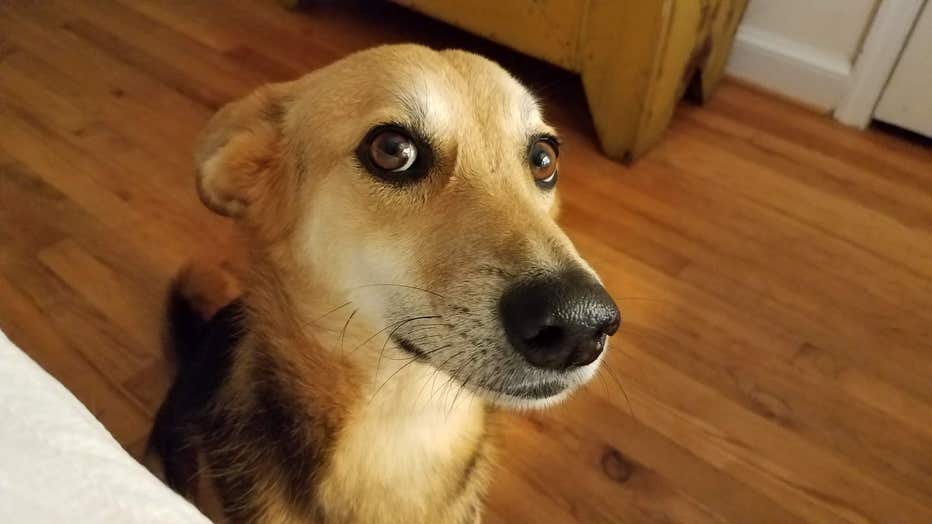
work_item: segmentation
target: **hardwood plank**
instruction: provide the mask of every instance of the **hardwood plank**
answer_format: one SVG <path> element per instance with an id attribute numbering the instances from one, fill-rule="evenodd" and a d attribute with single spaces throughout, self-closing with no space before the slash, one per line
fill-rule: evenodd
<path id="1" fill-rule="evenodd" d="M 190 172 L 190 147 L 179 147 L 184 139 L 189 145 L 211 113 L 209 109 L 159 82 L 145 71 L 133 68 L 110 56 L 107 49 L 100 48 L 67 30 L 67 25 L 74 17 L 53 10 L 44 3 L 36 3 L 23 10 L 0 12 L 0 23 L 4 23 L 6 36 L 21 49 L 22 53 L 15 53 L 5 61 L 42 83 L 51 91 L 72 101 L 74 105 L 94 115 L 143 146 L 147 151 L 160 153 L 163 162 L 171 163 L 175 172 Z M 172 119 L 166 119 L 161 108 L 172 108 Z M 174 148 L 166 148 L 165 144 L 175 144 Z"/>
<path id="2" fill-rule="evenodd" d="M 127 6 L 185 34 L 189 37 L 224 53 L 232 53 L 238 47 L 246 45 L 266 56 L 273 57 L 297 71 L 303 73 L 320 67 L 339 58 L 346 50 L 331 48 L 346 41 L 337 34 L 318 34 L 319 26 L 301 27 L 312 24 L 311 19 L 302 19 L 302 14 L 282 10 L 277 14 L 278 6 L 257 6 L 252 10 L 252 4 L 233 3 L 225 5 L 222 10 L 208 3 L 167 3 L 149 0 L 141 2 L 126 2 Z M 256 23 L 256 17 L 262 17 L 263 23 Z M 209 17 L 211 24 L 202 23 Z M 322 28 L 333 30 L 324 23 Z"/>
<path id="3" fill-rule="evenodd" d="M 91 232 L 101 232 L 100 224 L 73 206 L 62 194 L 47 186 L 20 165 L 0 162 L 0 197 L 5 204 L 0 212 L 0 237 L 8 247 L 2 260 L 10 273 L 40 264 L 41 253 L 51 246 L 62 243 L 75 244 L 69 235 L 76 231 L 77 238 L 108 260 L 122 259 L 120 250 L 96 242 Z M 42 279 L 35 279 L 30 275 L 24 275 L 17 283 L 26 287 L 38 297 L 49 301 L 40 302 L 49 308 L 48 314 L 54 314 L 51 324 L 65 332 L 70 332 L 79 340 L 83 341 L 92 361 L 104 363 L 115 380 L 120 381 L 134 374 L 154 357 L 159 355 L 157 333 L 150 333 L 141 338 L 138 332 L 151 321 L 135 326 L 129 333 L 112 322 L 72 289 L 65 291 L 58 278 L 53 278 L 55 286 L 47 287 Z M 117 288 L 139 291 L 138 280 L 128 271 L 121 276 Z M 130 254 L 128 261 L 136 271 L 148 266 L 137 257 Z M 150 293 L 140 293 L 149 304 L 154 302 Z M 18 237 L 27 232 L 32 242 L 26 242 Z M 99 282 L 87 281 L 80 284 L 92 287 Z M 129 269 L 122 264 L 115 267 Z M 43 271 L 46 276 L 57 276 Z"/>
<path id="4" fill-rule="evenodd" d="M 223 222 L 201 208 L 189 182 L 184 184 L 166 184 L 167 178 L 157 168 L 157 162 L 137 161 L 125 170 L 114 162 L 136 154 L 131 145 L 106 127 L 99 126 L 92 132 L 84 132 L 78 138 L 40 120 L 25 107 L 15 105 L 15 100 L 7 99 L 7 103 L 0 107 L 5 123 L 5 133 L 1 145 L 9 156 L 26 165 L 45 179 L 49 184 L 68 196 L 93 215 L 103 219 L 122 218 L 143 242 L 161 246 L 154 256 L 162 257 L 169 264 L 178 268 L 188 253 L 186 242 L 211 244 L 217 237 L 204 238 L 200 232 L 211 226 L 219 227 Z M 102 135 L 106 148 L 98 144 L 88 146 L 77 141 L 93 135 Z M 172 212 L 185 207 L 192 211 L 184 213 Z M 151 170 L 152 176 L 138 176 Z M 132 173 L 132 176 L 120 176 L 121 172 Z"/>
<path id="5" fill-rule="evenodd" d="M 245 95 L 268 80 L 262 75 L 228 57 L 211 53 L 204 45 L 115 2 L 98 2 L 80 6 L 71 2 L 60 2 L 57 6 L 63 11 L 74 15 L 74 19 L 66 21 L 63 29 L 100 48 L 110 50 L 109 54 L 126 65 L 146 72 L 184 96 L 214 110 L 228 102 Z"/>
<path id="6" fill-rule="evenodd" d="M 152 319 L 159 318 L 161 314 L 161 308 L 157 296 L 149 296 L 127 286 L 126 279 L 113 271 L 83 249 L 72 240 L 66 239 L 45 248 L 38 253 L 38 260 L 100 312 L 112 323 L 128 336 L 130 344 L 149 349 L 150 354 L 157 354 L 159 345 L 159 332 L 141 328 L 142 326 L 153 327 Z"/>

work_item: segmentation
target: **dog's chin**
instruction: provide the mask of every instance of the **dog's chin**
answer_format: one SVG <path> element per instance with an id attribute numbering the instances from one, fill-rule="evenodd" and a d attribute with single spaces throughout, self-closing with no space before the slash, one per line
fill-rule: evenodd
<path id="1" fill-rule="evenodd" d="M 486 389 L 481 389 L 474 392 L 492 405 L 503 408 L 520 411 L 544 409 L 559 403 L 568 397 L 576 387 L 568 386 L 558 392 L 545 396 L 530 396 L 521 394 L 507 393 Z"/>
<path id="2" fill-rule="evenodd" d="M 537 380 L 528 380 L 505 385 L 498 389 L 480 388 L 475 388 L 473 392 L 491 404 L 504 408 L 522 411 L 548 408 L 563 401 L 575 391 L 586 384 L 594 375 L 598 368 L 600 362 L 596 361 L 588 365 L 552 378 Z"/>

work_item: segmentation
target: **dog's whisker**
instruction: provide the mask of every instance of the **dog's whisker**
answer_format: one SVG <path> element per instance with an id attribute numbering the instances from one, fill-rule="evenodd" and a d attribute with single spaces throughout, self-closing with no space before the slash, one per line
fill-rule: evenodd
<path id="1" fill-rule="evenodd" d="M 609 364 L 607 359 L 604 359 L 602 363 L 604 365 L 604 369 L 608 371 L 609 375 L 615 382 L 621 390 L 626 401 L 629 413 L 636 421 L 637 419 L 633 409 L 633 405 L 631 404 L 630 399 L 622 383 L 617 377 Z"/>
<path id="2" fill-rule="evenodd" d="M 446 364 L 451 360 L 458 357 L 459 356 L 466 352 L 466 350 L 463 350 L 453 355 L 452 355 L 442 362 L 438 367 L 438 369 L 444 369 Z"/>
<path id="3" fill-rule="evenodd" d="M 406 335 L 405 339 L 411 342 L 416 345 L 425 342 L 435 339 L 444 337 L 448 334 L 444 333 L 436 333 L 432 334 L 423 335 L 419 337 L 415 338 L 408 338 Z"/>
<path id="4" fill-rule="evenodd" d="M 495 387 L 489 388 L 494 391 L 493 403 L 499 402 L 503 394 L 505 386 L 505 377 L 502 375 L 498 375 L 495 382 L 491 385 Z"/>
<path id="5" fill-rule="evenodd" d="M 373 287 L 389 286 L 421 291 L 427 293 L 437 296 L 441 298 L 446 298 L 445 296 L 439 293 L 423 288 L 416 286 L 403 284 L 385 283 L 375 283 L 371 284 L 367 284 L 358 286 L 350 289 L 351 290 L 356 290 L 364 288 Z"/>
<path id="6" fill-rule="evenodd" d="M 405 332 L 405 336 L 409 336 L 423 329 L 434 327 L 448 327 L 451 325 L 447 323 L 435 323 L 431 324 L 423 324 L 415 326 L 412 326 Z"/>
<path id="7" fill-rule="evenodd" d="M 417 345 L 419 343 L 440 337 L 444 337 L 449 334 L 445 332 L 438 332 L 439 326 L 445 326 L 448 324 L 434 324 L 431 331 L 423 332 L 425 330 L 407 330 L 398 333 L 399 337 L 412 343 Z M 409 327 L 409 325 L 405 325 L 401 327 Z M 417 336 L 411 336 L 419 333 Z M 422 326 L 414 326 L 418 328 Z"/>
<path id="8" fill-rule="evenodd" d="M 611 390 L 607 381 L 603 373 L 603 368 L 600 366 L 596 374 L 599 378 L 605 392 L 607 396 L 611 396 Z"/>
<path id="9" fill-rule="evenodd" d="M 451 388 L 457 385 L 456 378 L 461 370 L 461 367 L 456 367 L 450 375 L 448 379 L 443 385 L 440 390 L 441 398 L 442 400 L 444 395 L 447 395 Z"/>
<path id="10" fill-rule="evenodd" d="M 421 397 L 424 392 L 425 388 L 428 384 L 433 384 L 437 376 L 441 371 L 439 367 L 434 367 L 432 372 L 428 375 L 427 375 L 426 379 L 419 390 L 416 396 L 416 400 L 420 400 Z"/>
<path id="11" fill-rule="evenodd" d="M 370 402 L 375 398 L 376 393 L 386 385 L 389 381 L 403 369 L 414 362 L 419 360 L 419 358 L 416 354 L 408 358 L 398 359 L 392 359 L 390 360 L 403 361 L 407 362 L 399 368 L 380 385 L 372 395 Z M 452 346 L 448 344 L 431 350 L 425 353 L 425 355 L 429 355 L 448 348 Z M 440 371 L 440 367 L 436 367 L 434 370 L 434 374 Z M 462 350 L 459 354 L 463 354 Z"/>
<path id="12" fill-rule="evenodd" d="M 466 351 L 460 351 L 459 353 L 455 354 L 448 358 L 439 366 L 433 366 L 433 371 L 430 375 L 428 380 L 421 388 L 418 393 L 417 398 L 420 398 L 427 383 L 435 384 L 436 375 L 443 371 L 443 367 L 451 358 L 455 358 Z M 452 344 L 447 344 L 426 352 L 425 355 L 428 355 L 453 347 Z M 432 402 L 437 390 L 432 387 L 432 392 L 427 402 Z"/>
<path id="13" fill-rule="evenodd" d="M 453 387 L 456 386 L 461 387 L 461 383 L 459 379 L 459 375 L 463 370 L 465 363 L 463 363 L 456 367 L 454 371 L 451 375 L 449 383 L 449 387 Z"/>
<path id="14" fill-rule="evenodd" d="M 463 390 L 467 388 L 470 381 L 477 371 L 475 369 L 466 379 L 460 386 L 452 401 L 450 409 L 447 415 L 449 417 L 455 409 L 455 406 L 458 399 Z"/>
<path id="15" fill-rule="evenodd" d="M 345 322 L 341 331 L 340 342 L 340 351 L 342 354 L 344 347 L 344 338 L 349 324 L 358 311 L 358 307 L 350 314 Z"/>
<path id="16" fill-rule="evenodd" d="M 400 323 L 389 333 L 380 349 L 379 356 L 377 364 L 376 373 L 380 370 L 381 363 L 383 355 L 387 345 L 391 341 L 394 334 L 402 327 L 406 325 L 412 321 L 420 319 L 416 317 Z"/>
<path id="17" fill-rule="evenodd" d="M 445 370 L 446 363 L 449 363 L 452 359 L 457 358 L 466 352 L 466 350 L 462 350 L 456 353 L 455 353 L 443 361 L 436 369 Z M 459 367 L 453 372 L 448 373 L 448 379 L 441 387 L 438 391 L 442 391 L 450 385 L 454 379 L 456 371 L 458 371 Z M 430 401 L 432 401 L 437 392 L 436 390 L 431 396 Z"/>
<path id="18" fill-rule="evenodd" d="M 411 411 L 414 412 L 418 409 L 419 403 L 421 401 L 421 397 L 425 387 L 435 375 L 437 371 L 436 369 L 431 367 L 432 371 L 428 373 L 423 374 L 418 380 L 420 381 L 420 386 L 417 394 L 411 397 Z"/>
<path id="19" fill-rule="evenodd" d="M 373 393 L 370 397 L 368 402 L 371 403 L 372 401 L 388 382 L 404 369 L 416 361 L 416 359 L 413 359 L 408 362 L 402 365 L 387 378 Z"/>
<path id="20" fill-rule="evenodd" d="M 305 326 L 311 326 L 315 324 L 324 318 L 349 305 L 353 302 L 348 301 L 344 303 L 313 319 L 305 323 Z"/>
<path id="21" fill-rule="evenodd" d="M 401 366 L 388 377 L 375 391 L 371 396 L 369 400 L 370 404 L 375 397 L 384 387 L 389 381 L 397 375 L 404 369 L 419 359 L 414 358 L 409 361 Z"/>
<path id="22" fill-rule="evenodd" d="M 412 321 L 424 319 L 437 318 L 441 318 L 441 315 L 430 315 L 424 316 L 414 317 L 407 319 L 391 323 L 383 328 L 379 330 L 372 335 L 353 349 L 354 352 L 361 347 L 365 345 L 379 335 L 383 333 L 387 330 L 392 328 L 399 324 L 405 324 Z"/>

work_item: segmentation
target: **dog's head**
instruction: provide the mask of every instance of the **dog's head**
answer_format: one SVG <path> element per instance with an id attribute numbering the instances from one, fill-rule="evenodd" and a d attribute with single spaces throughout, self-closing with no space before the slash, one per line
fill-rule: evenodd
<path id="1" fill-rule="evenodd" d="M 619 326 L 619 312 L 598 279 L 555 222 L 560 139 L 545 121 L 533 96 L 501 67 L 474 54 L 407 45 L 382 47 L 358 53 L 293 82 L 268 86 L 222 109 L 208 125 L 196 153 L 199 193 L 208 208 L 236 218 L 271 252 L 275 252 L 317 292 L 351 301 L 356 314 L 389 339 L 394 349 L 444 372 L 469 390 L 502 404 L 532 406 L 556 400 L 593 376 L 608 338 Z"/>

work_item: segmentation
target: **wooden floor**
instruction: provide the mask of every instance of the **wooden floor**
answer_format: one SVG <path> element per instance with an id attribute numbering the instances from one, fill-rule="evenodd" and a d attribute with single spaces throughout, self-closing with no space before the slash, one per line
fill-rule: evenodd
<path id="1" fill-rule="evenodd" d="M 390 5 L 362 9 L 316 6 L 294 14 L 271 2 L 53 1 L 0 3 L 0 328 L 76 394 L 130 451 L 138 453 L 170 375 L 160 350 L 160 310 L 167 281 L 192 252 L 227 249 L 230 225 L 202 209 L 193 192 L 190 148 L 196 133 L 215 108 L 265 82 L 287 79 L 374 44 L 409 40 L 480 50 L 510 67 L 542 95 L 566 142 L 562 174 L 563 224 L 620 302 L 626 321 L 612 348 L 608 369 L 583 392 L 553 411 L 513 417 L 487 515 L 488 522 L 932 522 L 932 150 L 879 132 L 862 133 L 729 81 L 705 108 L 682 106 L 663 142 L 643 160 L 627 168 L 599 154 L 577 78 Z"/>

